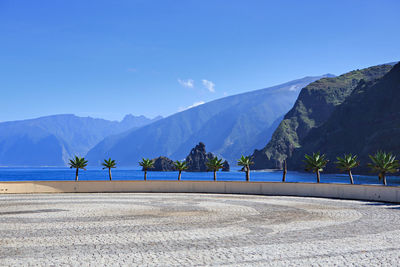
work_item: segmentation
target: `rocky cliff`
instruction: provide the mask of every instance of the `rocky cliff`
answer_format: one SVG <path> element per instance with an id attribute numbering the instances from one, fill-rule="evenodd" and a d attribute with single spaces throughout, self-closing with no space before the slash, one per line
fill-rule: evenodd
<path id="1" fill-rule="evenodd" d="M 227 160 L 226 159 L 223 163 L 223 166 L 221 170 L 224 171 L 229 172 L 230 170 L 230 166 Z"/>
<path id="2" fill-rule="evenodd" d="M 314 82 L 302 89 L 293 107 L 285 116 L 273 134 L 271 139 L 264 149 L 254 151 L 252 160 L 256 163 L 252 167 L 252 169 L 282 168 L 282 164 L 284 160 L 291 157 L 294 150 L 301 147 L 303 143 L 303 139 L 307 136 L 311 129 L 321 126 L 330 116 L 337 106 L 343 103 L 347 97 L 351 95 L 353 91 L 361 80 L 368 82 L 380 78 L 391 70 L 392 65 L 380 65 L 360 70 L 356 70 L 333 78 L 324 78 Z"/>
<path id="3" fill-rule="evenodd" d="M 400 156 L 400 70 L 400 63 L 394 66 L 392 70 L 380 79 L 367 82 L 361 81 L 348 98 L 341 105 L 336 108 L 326 122 L 320 126 L 312 129 L 306 137 L 302 139 L 302 146 L 294 150 L 292 156 L 288 161 L 288 169 L 303 170 L 302 161 L 304 155 L 317 151 L 325 153 L 330 161 L 325 170 L 329 172 L 338 172 L 334 163 L 336 156 L 341 156 L 345 153 L 350 153 L 357 154 L 361 162 L 360 166 L 354 171 L 365 173 L 369 171 L 366 165 L 370 160 L 367 155 L 373 154 L 378 150 L 392 152 L 398 156 Z"/>
<path id="4" fill-rule="evenodd" d="M 201 142 L 193 148 L 190 152 L 185 161 L 186 161 L 188 167 L 187 171 L 198 172 L 204 172 L 208 171 L 208 168 L 206 164 L 209 160 L 215 157 L 211 152 L 207 153 L 205 148 L 205 144 Z M 229 171 L 230 167 L 228 162 L 224 160 L 224 167 L 221 171 Z"/>

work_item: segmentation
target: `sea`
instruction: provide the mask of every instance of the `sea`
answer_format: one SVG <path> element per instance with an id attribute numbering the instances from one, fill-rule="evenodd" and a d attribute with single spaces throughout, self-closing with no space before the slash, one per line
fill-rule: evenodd
<path id="1" fill-rule="evenodd" d="M 43 168 L 16 168 L 0 167 L 0 181 L 71 181 L 75 180 L 75 169 L 71 169 L 66 167 L 59 167 L 55 168 L 49 167 Z M 144 176 L 143 172 L 139 169 L 125 168 L 112 169 L 112 176 L 113 180 L 143 180 Z M 250 180 L 255 181 L 282 182 L 282 171 L 252 171 L 250 174 Z M 79 180 L 109 180 L 108 171 L 97 168 L 88 168 L 88 170 L 79 170 Z M 308 173 L 288 171 L 286 178 L 286 182 L 316 182 L 316 175 L 313 173 Z M 217 171 L 217 180 L 224 181 L 245 181 L 245 173 L 233 168 L 230 172 Z M 181 180 L 188 180 L 209 181 L 213 180 L 213 172 L 183 172 Z M 321 183 L 349 183 L 349 178 L 347 174 L 325 174 L 321 172 Z M 149 171 L 147 175 L 147 180 L 177 180 L 178 176 L 178 172 L 161 172 Z M 353 176 L 356 184 L 381 184 L 377 175 L 360 175 L 354 174 Z M 396 186 L 400 185 L 400 176 L 387 176 L 388 185 Z"/>

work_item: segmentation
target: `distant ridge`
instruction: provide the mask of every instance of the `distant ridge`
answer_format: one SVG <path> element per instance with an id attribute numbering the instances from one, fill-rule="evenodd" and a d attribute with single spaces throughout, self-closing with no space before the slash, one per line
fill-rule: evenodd
<path id="1" fill-rule="evenodd" d="M 121 122 L 87 117 L 79 117 L 72 114 L 60 114 L 58 115 L 46 116 L 33 119 L 4 122 L 0 123 L 0 166 L 65 166 L 69 158 L 74 155 L 84 156 L 87 151 L 107 136 L 143 126 L 155 121 L 142 116 L 137 116 L 128 115 Z"/>
<path id="2" fill-rule="evenodd" d="M 226 97 L 206 103 L 196 107 L 180 112 L 136 130 L 132 130 L 106 138 L 87 153 L 89 164 L 98 165 L 106 157 L 113 157 L 123 166 L 136 166 L 141 157 L 154 158 L 160 155 L 176 159 L 184 159 L 187 153 L 193 146 L 201 141 L 207 145 L 208 151 L 222 157 L 235 164 L 235 160 L 242 154 L 251 154 L 256 144 L 267 142 L 276 125 L 276 120 L 280 119 L 292 106 L 300 91 L 303 87 L 314 81 L 324 77 L 331 77 L 331 74 L 314 77 L 307 77 L 275 86 Z"/>

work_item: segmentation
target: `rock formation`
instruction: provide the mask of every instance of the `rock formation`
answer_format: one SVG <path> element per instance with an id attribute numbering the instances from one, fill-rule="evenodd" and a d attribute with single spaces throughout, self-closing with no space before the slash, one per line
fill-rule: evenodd
<path id="1" fill-rule="evenodd" d="M 223 168 L 220 170 L 228 172 L 230 171 L 230 167 L 228 162 L 226 159 L 223 163 Z"/>
<path id="2" fill-rule="evenodd" d="M 193 148 L 190 152 L 190 153 L 186 158 L 186 162 L 188 167 L 187 171 L 196 172 L 204 172 L 208 171 L 208 168 L 206 164 L 209 160 L 215 157 L 211 152 L 207 153 L 205 148 L 205 144 L 201 142 Z M 225 171 L 229 171 L 230 167 L 229 168 L 229 163 L 225 160 L 223 164 L 224 164 L 224 168 L 221 170 Z"/>
<path id="3" fill-rule="evenodd" d="M 175 171 L 174 161 L 166 157 L 160 156 L 160 157 L 153 159 L 154 165 L 154 167 L 149 170 L 151 171 Z"/>

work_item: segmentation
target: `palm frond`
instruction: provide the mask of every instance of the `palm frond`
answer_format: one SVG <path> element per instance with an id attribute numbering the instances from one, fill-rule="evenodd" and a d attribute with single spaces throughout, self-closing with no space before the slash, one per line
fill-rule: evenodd
<path id="1" fill-rule="evenodd" d="M 359 166 L 360 162 L 357 160 L 357 156 L 350 153 L 348 154 L 344 154 L 344 156 L 342 157 L 337 157 L 337 161 L 335 163 L 338 169 L 342 171 L 349 171 L 354 168 L 358 166 Z"/>
<path id="2" fill-rule="evenodd" d="M 382 151 L 378 151 L 373 155 L 369 155 L 370 160 L 371 158 L 371 163 L 368 163 L 368 167 L 370 167 L 371 171 L 374 172 L 378 172 L 379 174 L 384 173 L 393 173 L 397 172 L 400 167 L 400 164 L 398 160 L 396 160 L 396 156 L 391 153 L 387 153 Z"/>
<path id="3" fill-rule="evenodd" d="M 316 171 L 322 172 L 329 160 L 326 159 L 326 155 L 324 154 L 320 154 L 320 152 L 316 152 L 318 153 L 314 153 L 311 155 L 305 155 L 305 160 L 302 161 L 305 162 L 305 170 L 307 171 L 318 172 Z"/>
<path id="4" fill-rule="evenodd" d="M 87 166 L 88 162 L 88 161 L 84 159 L 86 158 L 81 158 L 77 156 L 76 155 L 74 159 L 70 159 L 69 166 L 70 164 L 70 168 L 83 169 Z"/>
<path id="5" fill-rule="evenodd" d="M 249 156 L 244 156 L 242 155 L 240 159 L 239 159 L 237 164 L 240 166 L 247 167 L 249 168 L 249 166 L 254 164 L 254 162 L 252 162 L 252 158 Z"/>
<path id="6" fill-rule="evenodd" d="M 148 159 L 142 158 L 142 161 L 139 162 L 139 165 L 143 167 L 143 169 L 149 169 L 153 167 L 154 165 L 154 161 L 150 159 Z"/>
<path id="7" fill-rule="evenodd" d="M 223 166 L 222 159 L 217 158 L 219 157 L 215 157 L 210 159 L 209 159 L 207 163 L 206 164 L 209 170 L 213 171 L 217 171 L 222 168 L 223 168 Z"/>
<path id="8" fill-rule="evenodd" d="M 179 171 L 182 171 L 188 169 L 188 167 L 185 161 L 178 161 L 178 160 L 174 162 L 174 164 L 175 168 Z"/>
<path id="9" fill-rule="evenodd" d="M 107 161 L 107 159 L 104 159 L 104 163 L 103 161 L 102 166 L 104 166 L 104 168 L 116 168 L 116 163 L 114 159 L 113 161 L 110 157 Z"/>

